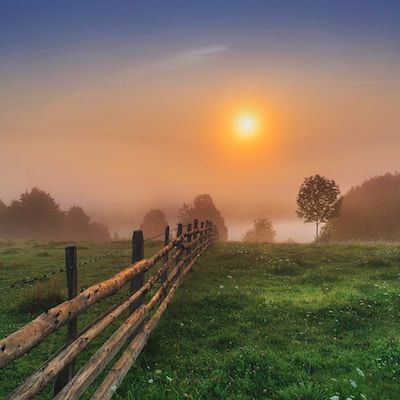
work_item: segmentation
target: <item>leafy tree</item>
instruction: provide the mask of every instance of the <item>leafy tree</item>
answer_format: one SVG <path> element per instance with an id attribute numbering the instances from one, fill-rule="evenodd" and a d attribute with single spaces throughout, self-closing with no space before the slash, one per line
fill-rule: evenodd
<path id="1" fill-rule="evenodd" d="M 49 193 L 34 187 L 30 192 L 26 191 L 25 193 L 21 194 L 19 200 L 14 200 L 9 207 L 9 224 L 10 231 L 20 238 L 29 238 L 46 240 L 59 237 L 64 218 L 64 214 L 60 209 L 60 207 Z"/>
<path id="2" fill-rule="evenodd" d="M 88 240 L 90 235 L 89 234 L 89 226 L 90 218 L 84 211 L 81 207 L 77 206 L 72 206 L 68 211 L 65 216 L 65 226 L 66 236 L 69 240 L 73 240 L 77 241 L 82 240 Z"/>
<path id="3" fill-rule="evenodd" d="M 189 204 L 185 203 L 184 202 L 182 206 L 178 211 L 178 221 L 183 224 L 187 224 L 190 222 L 194 222 L 190 219 L 192 219 L 192 210 Z"/>
<path id="4" fill-rule="evenodd" d="M 89 231 L 88 240 L 95 241 L 109 241 L 111 240 L 111 236 L 109 230 L 107 226 L 101 223 L 95 222 L 91 222 L 89 225 Z"/>
<path id="5" fill-rule="evenodd" d="M 343 197 L 343 202 L 338 217 L 329 221 L 325 226 L 321 232 L 321 237 L 328 241 L 374 241 L 378 240 L 395 241 L 400 240 L 400 173 L 392 174 L 388 173 L 380 176 L 373 177 L 365 181 L 361 184 L 350 189 Z"/>
<path id="6" fill-rule="evenodd" d="M 210 195 L 208 194 L 202 194 L 195 197 L 192 208 L 185 202 L 178 212 L 178 216 L 179 222 L 184 223 L 192 222 L 195 219 L 202 221 L 208 220 L 213 222 L 216 226 L 218 231 L 219 237 L 222 240 L 227 240 L 228 234 L 228 230 L 223 217 L 220 212 L 216 207 Z"/>
<path id="7" fill-rule="evenodd" d="M 7 207 L 5 203 L 0 199 L 0 237 L 1 237 L 6 234 L 6 223 L 7 211 Z"/>
<path id="8" fill-rule="evenodd" d="M 297 211 L 297 215 L 305 220 L 305 222 L 312 222 L 316 224 L 316 238 L 318 241 L 319 235 L 319 225 L 338 215 L 338 211 L 340 207 L 341 201 L 338 197 L 340 193 L 340 190 L 335 181 L 319 175 L 318 174 L 306 178 L 300 188 L 297 198 L 297 203 L 298 207 Z"/>
<path id="9" fill-rule="evenodd" d="M 144 238 L 149 238 L 158 235 L 163 232 L 165 228 L 168 224 L 165 214 L 162 210 L 158 209 L 152 209 L 145 215 L 142 223 L 141 228 L 143 231 Z"/>
<path id="10" fill-rule="evenodd" d="M 106 225 L 98 223 L 90 223 L 90 218 L 81 207 L 75 206 L 71 207 L 66 213 L 62 211 L 52 196 L 44 191 L 34 187 L 31 191 L 27 191 L 19 196 L 19 200 L 13 200 L 8 207 L 0 199 L 0 236 L 10 238 L 25 238 L 43 240 L 96 240 L 103 241 L 110 240 L 110 234 Z"/>
<path id="11" fill-rule="evenodd" d="M 243 241 L 248 242 L 253 242 L 270 243 L 274 241 L 277 232 L 274 231 L 272 222 L 267 218 L 260 216 L 255 219 L 253 228 L 247 231 L 243 236 Z"/>

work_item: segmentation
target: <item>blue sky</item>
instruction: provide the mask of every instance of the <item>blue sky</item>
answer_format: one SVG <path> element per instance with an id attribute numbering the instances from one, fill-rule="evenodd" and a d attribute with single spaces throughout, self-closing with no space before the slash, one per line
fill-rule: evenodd
<path id="1" fill-rule="evenodd" d="M 400 2 L 396 1 L 345 0 L 327 1 L 253 1 L 125 1 L 102 1 L 88 0 L 84 1 L 2 0 L 0 7 L 0 34 L 2 38 L 1 55 L 3 60 L 8 57 L 22 57 L 22 53 L 36 51 L 58 54 L 69 49 L 90 47 L 98 43 L 110 45 L 117 43 L 131 43 L 138 47 L 168 45 L 172 48 L 181 46 L 196 45 L 213 37 L 214 41 L 244 42 L 252 37 L 258 40 L 269 39 L 267 35 L 275 35 L 276 39 L 289 35 L 307 35 L 317 39 L 329 36 L 344 40 L 348 38 L 381 41 L 398 48 L 400 40 L 400 25 L 398 21 L 400 10 Z"/>

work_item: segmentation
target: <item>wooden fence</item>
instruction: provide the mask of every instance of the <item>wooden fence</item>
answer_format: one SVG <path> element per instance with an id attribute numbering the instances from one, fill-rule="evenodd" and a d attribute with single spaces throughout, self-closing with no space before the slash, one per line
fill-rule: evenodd
<path id="1" fill-rule="evenodd" d="M 181 224 L 178 225 L 176 237 L 171 239 L 169 227 L 165 229 L 164 246 L 150 258 L 144 259 L 144 243 L 142 231 L 134 231 L 132 242 L 132 264 L 108 279 L 92 286 L 76 294 L 76 269 L 73 273 L 76 262 L 76 248 L 66 248 L 66 266 L 70 299 L 50 309 L 20 329 L 0 341 L 0 367 L 7 365 L 33 348 L 64 325 L 68 324 L 68 342 L 39 369 L 30 376 L 10 394 L 9 399 L 30 399 L 47 385 L 53 383 L 53 395 L 55 399 L 78 399 L 94 380 L 127 342 L 127 346 L 122 354 L 97 388 L 91 399 L 110 399 L 147 342 L 151 332 L 155 328 L 178 288 L 198 257 L 210 246 L 217 237 L 217 231 L 213 224 L 208 221 L 199 223 L 196 219 L 193 224 L 188 224 L 185 233 Z M 131 285 L 129 296 L 111 307 L 81 331 L 77 332 L 76 317 L 94 304 L 114 294 L 127 284 Z M 74 361 L 83 349 L 108 326 L 126 310 L 129 310 L 129 316 L 114 332 L 79 371 L 74 374 Z M 144 281 L 144 274 L 152 269 L 159 261 L 162 265 Z M 153 287 L 155 292 L 149 299 L 145 296 Z"/>

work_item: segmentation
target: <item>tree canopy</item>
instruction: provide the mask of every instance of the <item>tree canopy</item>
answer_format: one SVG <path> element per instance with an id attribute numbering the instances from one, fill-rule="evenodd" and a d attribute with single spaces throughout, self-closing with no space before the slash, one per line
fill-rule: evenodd
<path id="1" fill-rule="evenodd" d="M 48 193 L 36 187 L 21 194 L 18 200 L 13 200 L 9 206 L 0 201 L 0 237 L 45 240 L 110 240 L 110 235 L 108 229 L 105 225 L 98 223 L 90 223 L 90 219 L 85 213 L 81 207 L 76 206 L 72 207 L 66 212 L 62 211 L 53 197 Z"/>
<path id="2" fill-rule="evenodd" d="M 351 188 L 343 197 L 342 205 L 338 217 L 329 221 L 322 231 L 322 236 L 325 240 L 338 241 L 350 241 L 354 240 L 367 241 L 385 240 L 392 241 L 400 240 L 400 173 L 392 174 L 388 173 L 365 180 L 361 185 Z"/>
<path id="3" fill-rule="evenodd" d="M 337 215 L 341 202 L 339 198 L 340 191 L 335 181 L 317 174 L 306 178 L 300 188 L 297 198 L 297 215 L 306 222 L 312 222 L 316 224 L 316 237 L 318 240 L 319 232 L 319 225 L 326 222 Z"/>
<path id="4" fill-rule="evenodd" d="M 185 203 L 184 203 L 178 212 L 178 219 L 180 223 L 185 223 L 193 222 L 194 219 L 198 219 L 200 221 L 210 220 L 216 225 L 218 232 L 220 240 L 227 240 L 228 236 L 228 230 L 223 217 L 219 210 L 216 207 L 211 196 L 208 194 L 201 194 L 196 196 L 193 203 L 193 207 Z"/>
<path id="5" fill-rule="evenodd" d="M 254 226 L 245 233 L 242 240 L 246 242 L 252 242 L 271 243 L 275 240 L 276 233 L 273 227 L 272 221 L 267 218 L 261 216 L 254 219 Z"/>
<path id="6" fill-rule="evenodd" d="M 143 230 L 144 239 L 156 236 L 163 232 L 165 228 L 168 224 L 165 213 L 159 209 L 153 209 L 149 211 L 149 212 L 145 214 L 143 221 L 141 225 L 141 230 Z"/>

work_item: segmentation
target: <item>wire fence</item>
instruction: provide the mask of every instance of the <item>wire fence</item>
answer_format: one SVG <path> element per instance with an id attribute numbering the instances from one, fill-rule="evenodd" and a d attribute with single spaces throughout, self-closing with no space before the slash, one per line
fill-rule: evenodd
<path id="1" fill-rule="evenodd" d="M 1 291 L 5 290 L 16 289 L 37 283 L 38 282 L 46 280 L 54 276 L 62 273 L 66 273 L 66 269 L 65 266 L 56 265 L 48 271 L 35 276 L 20 279 L 2 286 L 0 286 Z M 87 276 L 86 266 L 95 262 L 104 260 L 108 258 L 118 256 L 122 256 L 129 251 L 132 251 L 132 245 L 130 242 L 129 245 L 125 246 L 122 248 L 100 255 L 89 258 L 82 261 L 77 264 L 77 267 L 81 267 L 80 274 L 84 281 Z M 158 234 L 147 238 L 142 241 L 142 244 L 162 237 L 165 235 L 165 231 Z M 101 274 L 92 274 L 92 278 L 101 277 Z M 177 228 L 172 228 L 169 232 L 173 232 L 177 230 Z M 82 285 L 81 290 L 85 289 Z"/>

